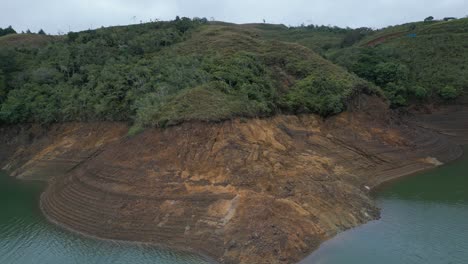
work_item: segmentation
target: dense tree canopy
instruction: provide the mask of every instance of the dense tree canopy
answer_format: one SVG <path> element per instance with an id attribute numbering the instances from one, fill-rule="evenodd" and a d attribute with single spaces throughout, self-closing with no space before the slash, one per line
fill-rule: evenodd
<path id="1" fill-rule="evenodd" d="M 450 102 L 465 94 L 468 87 L 466 37 L 468 19 L 462 19 L 446 22 L 414 23 L 377 30 L 366 28 L 354 29 L 314 25 L 295 27 L 265 24 L 251 25 L 235 25 L 218 22 L 209 22 L 203 18 L 188 19 L 179 17 L 172 21 L 71 32 L 64 36 L 47 36 L 40 34 L 23 34 L 0 37 L 0 123 L 38 122 L 46 123 L 53 122 L 105 120 L 133 122 L 135 130 L 147 126 L 166 126 L 190 120 L 218 121 L 235 117 L 267 116 L 277 113 L 316 113 L 326 117 L 345 110 L 350 99 L 361 93 L 377 94 L 387 97 L 394 108 L 431 99 Z"/>
<path id="2" fill-rule="evenodd" d="M 252 33 L 235 26 L 208 25 L 206 19 L 191 19 L 182 17 L 170 22 L 156 22 L 130 26 L 106 28 L 79 32 L 69 32 L 66 36 L 53 38 L 51 42 L 44 46 L 31 48 L 21 47 L 0 47 L 0 121 L 9 123 L 28 122 L 54 122 L 98 120 L 131 121 L 136 127 L 169 125 L 189 120 L 221 120 L 239 116 L 265 116 L 283 111 L 292 112 L 310 112 L 328 115 L 343 111 L 348 97 L 354 94 L 354 90 L 371 85 L 320 57 L 309 50 L 295 46 L 257 39 Z"/>
<path id="3" fill-rule="evenodd" d="M 447 22 L 441 21 L 430 23 L 414 23 L 382 29 L 361 42 L 347 48 L 335 51 L 328 57 L 333 61 L 345 67 L 359 76 L 372 82 L 381 87 L 394 107 L 403 106 L 416 102 L 423 102 L 427 100 L 440 101 L 452 101 L 465 93 L 468 88 L 468 76 L 466 72 L 468 65 L 468 51 L 465 43 L 468 36 L 468 19 L 461 19 Z M 377 38 L 382 42 L 375 45 L 367 45 Z"/>

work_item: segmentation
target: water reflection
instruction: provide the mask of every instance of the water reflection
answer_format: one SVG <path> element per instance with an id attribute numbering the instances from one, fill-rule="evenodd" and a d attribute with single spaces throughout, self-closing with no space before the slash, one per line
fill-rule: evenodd
<path id="1" fill-rule="evenodd" d="M 381 187 L 376 193 L 377 202 L 382 211 L 382 219 L 343 233 L 323 245 L 302 263 L 336 264 L 371 263 L 391 264 L 396 263 L 437 264 L 443 263 L 462 264 L 468 263 L 468 155 L 465 155 L 462 159 L 431 171 L 414 176 L 401 179 Z"/>
<path id="2" fill-rule="evenodd" d="M 11 264 L 85 264 L 145 264 L 149 263 L 168 264 L 203 264 L 208 262 L 195 255 L 167 250 L 156 249 L 152 247 L 132 244 L 100 241 L 81 237 L 62 230 L 46 222 L 40 212 L 38 206 L 39 195 L 44 186 L 40 183 L 20 182 L 10 178 L 0 172 L 0 263 Z"/>

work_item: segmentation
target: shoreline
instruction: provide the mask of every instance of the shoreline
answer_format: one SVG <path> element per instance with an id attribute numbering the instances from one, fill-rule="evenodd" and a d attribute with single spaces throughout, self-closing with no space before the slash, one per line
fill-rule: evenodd
<path id="1" fill-rule="evenodd" d="M 71 227 L 64 225 L 64 224 L 54 220 L 48 216 L 48 214 L 44 211 L 42 203 L 42 197 L 45 193 L 45 189 L 40 195 L 38 209 L 40 210 L 41 214 L 47 222 L 64 231 L 84 238 L 123 245 L 130 245 L 143 246 L 150 247 L 154 249 L 158 249 L 190 254 L 197 256 L 207 263 L 214 264 L 220 264 L 218 262 L 208 255 L 198 252 L 192 249 L 179 247 L 173 247 L 165 245 L 161 243 L 146 242 L 127 240 L 121 240 L 105 238 L 79 231 Z M 17 179 L 21 181 L 26 181 L 21 179 Z"/>
<path id="2" fill-rule="evenodd" d="M 42 197 L 45 193 L 45 190 L 41 192 L 39 203 L 39 208 L 46 221 L 63 230 L 85 238 L 88 238 L 96 240 L 120 244 L 137 245 L 152 247 L 157 249 L 177 251 L 177 252 L 193 254 L 200 257 L 200 258 L 208 263 L 214 264 L 218 264 L 220 263 L 210 256 L 197 251 L 191 248 L 176 247 L 168 246 L 162 243 L 146 242 L 127 240 L 118 240 L 105 238 L 79 231 L 63 224 L 50 218 L 43 208 L 42 201 Z M 457 144 L 461 150 L 459 156 L 439 166 L 424 168 L 394 176 L 390 178 L 381 181 L 369 187 L 371 188 L 368 193 L 372 200 L 375 201 L 373 194 L 375 192 L 385 184 L 389 184 L 393 181 L 408 177 L 449 164 L 459 159 L 465 154 L 463 150 L 463 145 Z M 364 225 L 370 222 L 375 221 L 380 219 L 380 217 L 367 222 L 339 232 L 333 236 L 321 242 L 319 246 L 312 251 L 309 256 L 319 249 L 322 244 L 334 238 L 339 234 Z M 27 179 L 17 179 L 21 181 L 30 181 Z M 296 263 L 299 264 L 305 259 L 303 259 Z M 48 183 L 46 181 L 47 187 L 48 189 Z"/>
<path id="3" fill-rule="evenodd" d="M 452 203 L 444 200 L 447 196 L 437 195 L 436 202 L 433 202 L 431 194 L 435 191 L 439 190 L 439 184 L 452 184 L 452 188 L 442 187 L 447 193 L 447 189 L 457 188 L 457 195 L 463 190 L 464 185 L 454 184 L 458 176 L 463 176 L 463 171 L 458 170 L 458 173 L 453 173 L 449 175 L 444 174 L 452 168 L 466 167 L 464 162 L 468 156 L 468 145 L 462 143 L 463 154 L 458 158 L 431 169 L 427 169 L 401 177 L 391 179 L 380 184 L 370 191 L 373 199 L 378 201 L 380 210 L 385 211 L 381 218 L 369 222 L 355 227 L 340 233 L 336 236 L 326 241 L 307 258 L 297 264 L 306 264 L 324 261 L 332 263 L 343 263 L 336 261 L 350 256 L 353 262 L 359 263 L 357 259 L 364 254 L 369 251 L 369 246 L 377 245 L 376 250 L 380 254 L 374 254 L 371 258 L 374 262 L 379 258 L 393 251 L 389 251 L 385 244 L 381 245 L 379 244 L 384 236 L 378 234 L 389 232 L 390 233 L 395 232 L 394 237 L 385 235 L 393 244 L 401 239 L 401 242 L 411 243 L 411 237 L 405 236 L 400 236 L 402 231 L 396 228 L 398 231 L 393 230 L 389 224 L 399 226 L 404 222 L 407 229 L 411 229 L 411 224 L 416 222 L 407 222 L 407 216 L 413 220 L 410 216 L 417 211 L 427 212 L 424 205 L 425 200 L 422 197 L 430 196 L 427 202 L 432 204 L 439 203 L 443 206 L 450 207 L 454 204 L 462 206 L 466 204 L 465 200 L 459 204 L 459 200 L 449 200 L 454 202 Z M 397 250 L 402 248 L 396 245 L 394 249 L 398 254 L 394 258 L 411 255 L 411 251 L 397 252 Z M 424 219 L 420 219 L 420 226 L 426 226 Z M 411 187 L 412 193 L 408 195 L 408 190 L 407 186 Z M 427 176 L 429 179 L 428 188 L 425 189 L 427 181 Z M 447 249 L 447 255 L 452 256 L 451 251 Z M 447 242 L 452 242 L 457 240 L 448 239 Z M 440 207 L 437 204 L 433 207 Z M 413 177 L 418 178 L 413 181 Z M 432 182 L 437 181 L 437 185 Z M 397 218 L 395 218 L 396 215 L 401 216 Z M 428 216 L 425 213 L 421 215 Z M 444 222 L 438 224 L 444 225 Z M 448 178 L 444 176 L 452 176 Z M 398 208 L 400 206 L 405 209 Z M 379 226 L 378 230 L 375 226 Z M 390 247 L 393 245 L 386 245 Z M 352 254 L 357 251 L 358 253 Z"/>
<path id="4" fill-rule="evenodd" d="M 39 204 L 40 210 L 46 221 L 66 231 L 86 238 L 120 244 L 139 245 L 153 247 L 157 249 L 168 250 L 172 250 L 178 252 L 193 254 L 200 257 L 200 258 L 208 263 L 219 264 L 220 262 L 216 261 L 213 257 L 193 249 L 194 248 L 176 247 L 168 246 L 162 243 L 145 242 L 130 240 L 118 240 L 105 238 L 79 231 L 63 224 L 50 218 L 44 210 L 42 204 L 42 199 L 40 199 Z M 463 149 L 463 145 L 456 144 L 460 150 L 459 156 L 441 165 L 418 169 L 393 176 L 380 181 L 370 186 L 369 184 L 370 189 L 367 193 L 373 201 L 375 201 L 374 194 L 380 188 L 387 184 L 391 184 L 394 181 L 408 177 L 446 165 L 456 161 L 466 154 Z M 318 247 L 317 247 L 307 255 L 310 255 L 317 251 L 323 243 L 332 239 L 339 234 L 364 225 L 370 222 L 380 220 L 380 215 L 379 217 L 368 221 L 359 225 L 357 225 L 349 229 L 344 230 L 327 239 L 322 241 Z M 45 189 L 41 194 L 41 198 L 45 193 Z M 303 259 L 295 264 L 300 264 L 304 259 Z M 28 181 L 26 178 L 26 180 L 20 179 L 22 181 Z M 380 213 L 381 208 L 379 208 Z"/>
<path id="5" fill-rule="evenodd" d="M 132 138 L 125 138 L 126 128 L 118 124 L 107 124 L 106 135 L 102 134 L 102 126 L 91 128 L 83 124 L 59 125 L 39 141 L 26 142 L 19 151 L 4 162 L 16 171 L 10 174 L 23 181 L 41 178 L 53 172 L 44 191 L 40 195 L 39 209 L 47 221 L 64 230 L 89 238 L 118 243 L 127 243 L 193 254 L 210 263 L 298 263 L 338 234 L 380 218 L 379 210 L 371 193 L 387 182 L 434 168 L 439 160 L 446 164 L 459 158 L 463 153 L 461 146 L 432 130 L 414 127 L 411 123 L 391 125 L 397 117 L 381 120 L 367 113 L 358 112 L 342 114 L 324 121 L 314 116 L 279 116 L 267 119 L 253 119 L 246 122 L 232 121 L 214 124 L 185 124 L 164 130 L 150 129 Z M 276 254 L 279 243 L 290 244 L 284 254 Z"/>
<path id="6" fill-rule="evenodd" d="M 397 176 L 392 177 L 375 184 L 371 186 L 369 186 L 370 188 L 369 193 L 371 193 L 378 192 L 380 187 L 381 188 L 385 185 L 390 184 L 394 181 L 396 181 L 403 178 L 415 176 L 421 173 L 435 169 L 439 167 L 442 167 L 450 164 L 451 163 L 455 162 L 467 154 L 464 150 L 464 147 L 468 145 L 463 145 L 457 144 L 460 148 L 460 155 L 453 159 L 440 165 L 436 165 L 432 167 L 424 168 L 417 170 L 404 174 Z"/>

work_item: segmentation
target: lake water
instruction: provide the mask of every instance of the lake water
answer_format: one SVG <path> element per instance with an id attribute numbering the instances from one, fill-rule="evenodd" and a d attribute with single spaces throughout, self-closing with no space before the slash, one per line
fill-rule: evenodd
<path id="1" fill-rule="evenodd" d="M 11 178 L 0 172 L 0 264 L 7 264 L 140 264 L 146 264 L 150 263 L 161 264 L 203 264 L 208 262 L 195 255 L 190 254 L 158 249 L 152 247 L 126 243 L 120 243 L 90 239 L 64 231 L 46 222 L 39 209 L 39 196 L 45 185 L 41 183 L 31 182 L 21 182 Z"/>
<path id="2" fill-rule="evenodd" d="M 305 264 L 401 264 L 463 264 L 468 263 L 468 154 L 459 160 L 439 168 L 410 177 L 403 178 L 381 187 L 376 193 L 376 200 L 382 211 L 381 219 L 343 233 L 326 243 L 304 261 Z M 152 247 L 133 244 L 102 241 L 87 238 L 64 231 L 46 222 L 39 209 L 38 203 L 40 194 L 44 187 L 43 183 L 21 182 L 0 173 L 0 264 L 144 264 L 148 263 L 169 264 L 199 264 L 208 262 L 198 257 L 190 254 L 158 249 Z"/>
<path id="3" fill-rule="evenodd" d="M 313 254 L 303 261 L 303 264 L 408 264 L 468 264 L 468 155 L 466 154 L 461 159 L 433 170 L 397 180 L 381 187 L 376 192 L 375 197 L 379 206 L 382 210 L 381 219 L 345 232 L 326 242 Z M 464 153 L 468 153 L 466 146 Z"/>

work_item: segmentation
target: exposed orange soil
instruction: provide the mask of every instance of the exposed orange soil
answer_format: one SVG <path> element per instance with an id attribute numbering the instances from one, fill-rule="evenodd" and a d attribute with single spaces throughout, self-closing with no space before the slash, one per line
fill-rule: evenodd
<path id="1" fill-rule="evenodd" d="M 437 162 L 447 162 L 459 156 L 462 150 L 439 133 L 403 122 L 387 110 L 384 104 L 374 99 L 360 101 L 360 107 L 326 120 L 313 115 L 293 116 L 279 116 L 263 119 L 235 120 L 218 123 L 188 123 L 165 129 L 149 129 L 139 135 L 128 139 L 126 125 L 117 123 L 97 124 L 69 124 L 55 125 L 47 129 L 8 127 L 1 128 L 5 147 L 0 153 L 2 164 L 16 176 L 27 178 L 50 175 L 49 186 L 41 198 L 42 209 L 51 221 L 80 232 L 104 238 L 148 242 L 203 253 L 222 263 L 296 263 L 315 249 L 325 240 L 344 230 L 377 218 L 379 213 L 368 193 L 367 186 L 374 186 L 388 179 L 435 166 Z M 372 109 L 371 114 L 358 109 Z"/>

